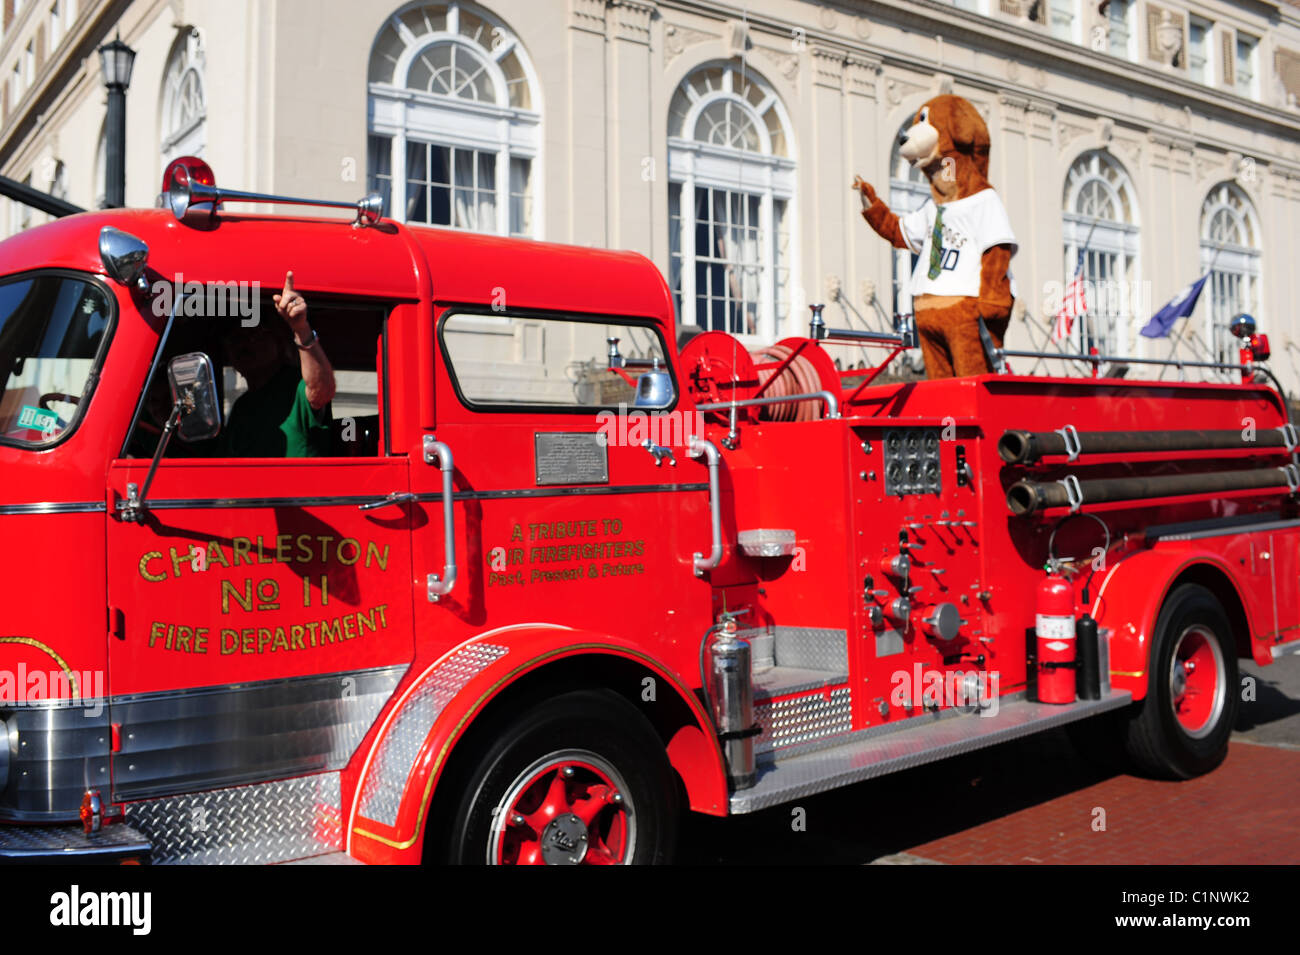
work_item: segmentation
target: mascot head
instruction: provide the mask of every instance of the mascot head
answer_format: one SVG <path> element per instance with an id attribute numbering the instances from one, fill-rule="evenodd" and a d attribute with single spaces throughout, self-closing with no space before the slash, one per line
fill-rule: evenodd
<path id="1" fill-rule="evenodd" d="M 986 124 L 974 106 L 962 97 L 951 95 L 942 95 L 931 99 L 920 107 L 911 126 L 901 136 L 900 155 L 915 167 L 923 170 L 932 181 L 944 170 L 946 158 L 952 160 L 945 168 L 955 168 L 959 196 L 968 195 L 987 187 L 990 139 Z"/>

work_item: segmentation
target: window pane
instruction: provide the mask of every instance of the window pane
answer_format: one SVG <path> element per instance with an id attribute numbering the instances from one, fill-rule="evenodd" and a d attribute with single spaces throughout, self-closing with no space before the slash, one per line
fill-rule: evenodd
<path id="1" fill-rule="evenodd" d="M 383 215 L 388 216 L 392 215 L 391 204 L 392 178 L 391 164 L 392 160 L 392 137 L 371 134 L 368 140 L 368 150 L 367 165 L 368 171 L 367 188 L 368 192 L 377 192 L 383 197 Z"/>
<path id="2" fill-rule="evenodd" d="M 579 407 L 616 407 L 620 402 L 631 405 L 636 397 L 632 388 L 622 376 L 609 371 L 607 337 L 619 337 L 619 349 L 624 358 L 664 361 L 665 349 L 656 330 L 615 321 L 586 321 L 461 313 L 448 316 L 440 332 L 449 367 L 461 394 L 470 404 Z"/>
<path id="3" fill-rule="evenodd" d="M 532 236 L 532 226 L 531 160 L 520 157 L 510 157 L 510 234 L 520 236 Z"/>
<path id="4" fill-rule="evenodd" d="M 406 220 L 414 222 L 428 222 L 428 181 L 427 162 L 429 149 L 428 145 L 417 143 L 407 143 L 407 184 L 406 197 L 407 201 Z"/>
<path id="5" fill-rule="evenodd" d="M 0 284 L 0 441 L 25 445 L 40 444 L 57 439 L 69 430 L 84 410 L 83 396 L 112 313 L 110 301 L 99 287 L 88 282 L 57 276 L 41 276 Z"/>

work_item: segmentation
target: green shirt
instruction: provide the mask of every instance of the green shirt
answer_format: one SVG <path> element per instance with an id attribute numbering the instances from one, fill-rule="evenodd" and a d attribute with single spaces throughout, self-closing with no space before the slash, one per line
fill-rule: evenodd
<path id="1" fill-rule="evenodd" d="M 286 366 L 260 388 L 247 392 L 234 403 L 224 435 L 225 457 L 298 457 L 329 456 L 332 448 L 331 410 L 328 404 L 320 410 L 313 409 L 306 395 L 306 386 L 297 368 Z"/>

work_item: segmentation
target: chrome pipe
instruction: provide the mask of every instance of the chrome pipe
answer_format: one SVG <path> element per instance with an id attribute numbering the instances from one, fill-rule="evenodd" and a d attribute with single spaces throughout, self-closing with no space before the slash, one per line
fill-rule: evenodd
<path id="1" fill-rule="evenodd" d="M 720 402 L 695 405 L 698 411 L 720 411 L 735 407 L 761 406 L 810 400 L 821 400 L 826 404 L 827 418 L 840 418 L 838 399 L 828 390 L 787 396 L 771 397 L 766 396 L 729 402 Z"/>
<path id="2" fill-rule="evenodd" d="M 423 445 L 424 462 L 430 465 L 436 460 L 442 473 L 442 504 L 443 512 L 445 561 L 443 575 L 429 574 L 427 581 L 427 597 L 430 602 L 436 602 L 443 596 L 450 594 L 457 580 L 457 572 L 455 546 L 453 472 L 455 463 L 451 449 L 445 444 L 436 440 L 433 435 L 425 435 Z"/>
<path id="3" fill-rule="evenodd" d="M 1025 357 L 1072 360 L 1095 364 L 1107 363 L 1128 364 L 1141 364 L 1163 366 L 1194 368 L 1210 368 L 1227 371 L 1251 370 L 1254 366 L 1231 363 L 1184 361 L 1172 359 L 1159 359 L 1128 356 L 1078 354 L 1061 352 L 1056 353 L 1024 350 L 1013 350 L 999 349 L 998 354 L 1004 357 Z"/>
<path id="4" fill-rule="evenodd" d="M 693 436 L 688 451 L 690 457 L 705 457 L 709 473 L 709 488 L 712 546 L 707 558 L 700 552 L 693 553 L 693 571 L 696 576 L 702 576 L 704 571 L 716 568 L 721 562 L 723 547 L 721 528 L 721 507 L 719 483 L 719 452 L 711 442 Z"/>

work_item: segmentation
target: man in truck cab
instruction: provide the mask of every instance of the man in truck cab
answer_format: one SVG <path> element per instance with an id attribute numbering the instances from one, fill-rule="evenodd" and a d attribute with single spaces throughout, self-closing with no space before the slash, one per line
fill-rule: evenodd
<path id="1" fill-rule="evenodd" d="M 294 287 L 292 270 L 287 273 L 282 293 L 274 296 L 276 311 L 289 328 L 298 357 L 291 356 L 288 342 L 276 327 L 262 322 L 250 328 L 236 327 L 224 340 L 230 363 L 248 383 L 248 391 L 234 403 L 223 436 L 223 457 L 309 457 L 330 455 L 332 438 L 330 402 L 336 390 L 334 371 L 317 335 L 308 322 L 306 301 Z"/>
<path id="2" fill-rule="evenodd" d="M 313 327 L 308 323 L 306 299 L 293 287 L 293 272 L 288 272 L 283 291 L 272 298 L 284 326 L 262 322 L 249 328 L 237 324 L 220 336 L 219 347 L 228 362 L 246 381 L 249 389 L 235 401 L 220 437 L 193 447 L 172 442 L 167 452 L 169 457 L 317 457 L 332 454 L 331 400 L 336 390 L 334 370 Z M 172 405 L 166 377 L 158 375 L 150 388 L 146 419 L 143 423 L 139 453 L 151 454 Z M 210 351 L 218 341 L 197 339 L 182 327 L 173 332 L 167 350 L 168 357 L 195 349 Z"/>

